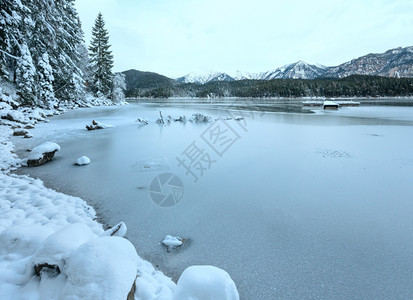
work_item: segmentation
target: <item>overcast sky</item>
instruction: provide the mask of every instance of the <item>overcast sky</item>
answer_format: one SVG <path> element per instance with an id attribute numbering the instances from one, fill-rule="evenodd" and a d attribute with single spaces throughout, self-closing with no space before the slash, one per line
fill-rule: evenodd
<path id="1" fill-rule="evenodd" d="M 174 78 L 193 72 L 217 71 L 232 72 L 238 70 L 250 72 L 258 72 L 271 70 L 283 65 L 301 60 L 311 63 L 333 66 L 366 54 L 383 52 L 391 48 L 413 46 L 413 0 L 205 0 L 77 0 L 76 4 L 83 26 L 86 43 L 90 44 L 91 30 L 98 12 L 102 12 L 110 37 L 115 63 L 114 71 L 133 69 L 156 72 Z"/>

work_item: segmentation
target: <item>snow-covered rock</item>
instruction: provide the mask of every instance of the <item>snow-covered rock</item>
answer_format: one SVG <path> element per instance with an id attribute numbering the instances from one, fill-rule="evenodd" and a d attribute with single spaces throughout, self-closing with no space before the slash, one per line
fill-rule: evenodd
<path id="1" fill-rule="evenodd" d="M 0 110 L 0 115 L 1 119 L 3 119 L 19 123 L 28 123 L 29 121 L 27 117 L 20 111 L 16 110 L 2 110 L 1 112 Z"/>
<path id="2" fill-rule="evenodd" d="M 80 157 L 76 160 L 75 165 L 82 166 L 82 165 L 86 165 L 90 164 L 91 161 L 90 160 L 87 156 L 82 156 Z"/>
<path id="3" fill-rule="evenodd" d="M 162 244 L 166 247 L 168 252 L 173 249 L 174 249 L 183 245 L 185 241 L 186 240 L 182 238 L 177 236 L 177 237 L 169 235 L 167 235 L 162 242 Z"/>
<path id="4" fill-rule="evenodd" d="M 28 132 L 28 131 L 24 129 L 15 129 L 13 133 L 13 136 L 24 136 L 29 133 Z"/>
<path id="5" fill-rule="evenodd" d="M 24 138 L 33 138 L 33 135 L 31 133 L 27 132 L 24 136 Z"/>
<path id="6" fill-rule="evenodd" d="M 227 272 L 216 267 L 210 266 L 191 266 L 186 269 L 179 278 L 174 294 L 173 300 L 239 300 L 239 295 L 235 284 Z"/>
<path id="7" fill-rule="evenodd" d="M 44 143 L 32 149 L 32 150 L 27 161 L 27 165 L 30 167 L 38 166 L 43 164 L 53 159 L 55 152 L 60 151 L 60 148 L 61 149 L 59 145 L 53 142 L 44 142 Z"/>
<path id="8" fill-rule="evenodd" d="M 120 237 L 110 236 L 105 236 L 93 239 L 83 244 L 71 254 L 68 259 L 66 269 L 67 281 L 63 290 L 61 299 L 99 299 L 101 300 L 126 299 L 133 285 L 137 275 L 138 261 L 138 256 L 134 247 L 128 240 Z"/>
<path id="9" fill-rule="evenodd" d="M 110 125 L 95 121 L 96 120 L 92 120 L 92 123 L 90 125 L 86 125 L 86 129 L 88 130 L 92 130 L 101 129 L 110 128 L 114 126 Z"/>
<path id="10" fill-rule="evenodd" d="M 29 265 L 29 269 L 34 269 L 36 275 L 39 275 L 43 267 L 52 268 L 59 273 L 63 269 L 68 258 L 72 252 L 85 242 L 96 236 L 87 225 L 80 223 L 75 223 L 67 226 L 49 236 L 34 254 Z"/>
<path id="11" fill-rule="evenodd" d="M 197 114 L 193 114 L 189 120 L 190 122 L 201 123 L 208 123 L 212 122 L 212 118 L 208 116 L 204 115 L 200 113 L 195 113 Z"/>

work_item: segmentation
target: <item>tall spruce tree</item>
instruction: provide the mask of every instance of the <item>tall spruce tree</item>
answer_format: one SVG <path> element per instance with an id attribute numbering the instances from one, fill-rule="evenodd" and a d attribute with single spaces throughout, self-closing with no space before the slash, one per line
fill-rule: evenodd
<path id="1" fill-rule="evenodd" d="M 38 104 L 36 94 L 36 86 L 35 82 L 36 74 L 36 70 L 32 58 L 30 51 L 26 44 L 22 44 L 20 48 L 21 48 L 21 55 L 18 60 L 17 65 L 16 74 L 16 82 L 20 90 L 18 93 L 20 94 L 22 104 L 27 105 L 34 105 Z"/>
<path id="2" fill-rule="evenodd" d="M 14 81 L 16 80 L 16 73 L 18 58 L 21 54 L 21 46 L 25 40 L 25 30 L 28 25 L 24 21 L 25 16 L 29 13 L 29 10 L 25 4 L 20 1 L 10 0 L 0 0 L 0 74 L 4 78 Z"/>
<path id="3" fill-rule="evenodd" d="M 91 66 L 93 74 L 92 91 L 98 96 L 102 96 L 109 97 L 111 92 L 112 82 L 113 76 L 112 72 L 113 62 L 113 57 L 112 53 L 109 49 L 111 45 L 109 43 L 109 36 L 108 32 L 105 28 L 105 24 L 103 17 L 101 13 L 99 13 L 92 29 L 92 39 L 90 47 L 89 46 Z"/>

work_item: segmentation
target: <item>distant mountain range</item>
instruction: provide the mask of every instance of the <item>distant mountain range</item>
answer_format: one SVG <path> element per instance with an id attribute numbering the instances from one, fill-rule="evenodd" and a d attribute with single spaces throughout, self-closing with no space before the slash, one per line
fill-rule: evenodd
<path id="1" fill-rule="evenodd" d="M 220 72 L 213 72 L 200 74 L 190 73 L 175 80 L 180 83 L 191 83 L 204 84 L 211 81 L 230 81 L 248 79 L 266 80 L 277 79 L 312 79 L 324 77 L 341 78 L 353 75 L 371 75 L 389 77 L 413 77 L 413 47 L 391 49 L 384 53 L 376 54 L 369 54 L 334 67 L 329 67 L 321 65 L 315 65 L 300 61 L 280 67 L 274 70 L 258 73 L 244 73 L 238 70 L 235 74 L 231 74 Z"/>
<path id="2" fill-rule="evenodd" d="M 353 75 L 371 75 L 387 77 L 413 77 L 413 47 L 407 47 L 405 48 L 400 48 L 392 49 L 380 54 L 369 54 L 342 64 L 336 67 L 329 67 L 323 75 L 323 77 L 336 77 L 341 78 Z"/>
<path id="3" fill-rule="evenodd" d="M 147 89 L 158 89 L 166 87 L 172 87 L 181 84 L 198 84 L 202 85 L 211 82 L 229 82 L 243 80 L 301 79 L 332 78 L 342 78 L 354 75 L 367 75 L 387 77 L 413 77 L 413 46 L 411 47 L 392 49 L 380 54 L 369 54 L 344 63 L 338 66 L 331 67 L 309 64 L 305 62 L 301 61 L 283 66 L 273 70 L 260 73 L 249 73 L 238 71 L 233 74 L 229 74 L 224 72 L 212 72 L 199 74 L 193 73 L 174 79 L 156 73 L 131 70 L 121 72 L 126 75 L 127 91 L 138 90 L 141 92 Z"/>

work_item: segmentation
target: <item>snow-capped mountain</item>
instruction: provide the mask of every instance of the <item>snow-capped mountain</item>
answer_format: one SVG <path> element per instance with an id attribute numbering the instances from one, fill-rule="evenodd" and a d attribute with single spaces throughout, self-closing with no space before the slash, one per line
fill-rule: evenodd
<path id="1" fill-rule="evenodd" d="M 287 79 L 313 79 L 321 76 L 326 72 L 327 67 L 319 65 L 312 65 L 299 60 L 298 62 L 286 65 L 271 71 L 259 73 L 253 73 L 238 71 L 231 75 L 222 72 L 196 73 L 191 73 L 176 79 L 177 82 L 184 83 L 193 83 L 202 84 L 215 81 L 229 81 L 250 79 L 254 80 L 268 80 L 280 78 Z"/>
<path id="2" fill-rule="evenodd" d="M 356 74 L 361 75 L 374 75 L 390 77 L 413 77 L 413 47 L 407 47 L 405 48 L 397 48 L 389 50 L 384 53 L 374 54 L 369 54 L 352 60 L 335 67 L 331 67 L 325 72 L 324 77 L 338 77 L 340 78 Z"/>
<path id="3" fill-rule="evenodd" d="M 204 84 L 208 82 L 221 81 L 234 81 L 234 78 L 233 78 L 229 75 L 227 73 L 217 72 L 211 71 L 213 72 L 203 73 L 190 73 L 184 76 L 177 78 L 176 81 L 180 83 L 189 83 Z"/>
<path id="4" fill-rule="evenodd" d="M 235 73 L 231 74 L 231 77 L 235 80 L 246 80 L 257 79 L 261 79 L 261 74 L 263 73 L 257 73 L 243 72 L 239 70 L 238 69 Z"/>
<path id="5" fill-rule="evenodd" d="M 389 77 L 413 77 L 413 47 L 397 48 L 389 50 L 384 53 L 366 55 L 334 67 L 329 67 L 317 64 L 311 64 L 301 61 L 283 66 L 270 71 L 259 73 L 251 73 L 239 71 L 230 74 L 222 72 L 196 73 L 191 73 L 175 80 L 181 83 L 193 83 L 202 84 L 213 81 L 229 81 L 251 79 L 261 80 L 282 79 L 312 79 L 324 77 L 329 77 L 340 78 L 352 75 L 373 75 Z"/>
<path id="6" fill-rule="evenodd" d="M 286 65 L 282 67 L 276 69 L 272 71 L 269 71 L 262 73 L 259 79 L 269 80 L 274 79 L 313 79 L 321 76 L 326 72 L 327 67 L 320 65 L 313 65 L 302 61 L 298 61 L 298 62 Z"/>
<path id="7" fill-rule="evenodd" d="M 233 81 L 236 80 L 229 75 L 225 73 L 221 73 L 209 80 L 209 82 L 220 81 Z"/>

